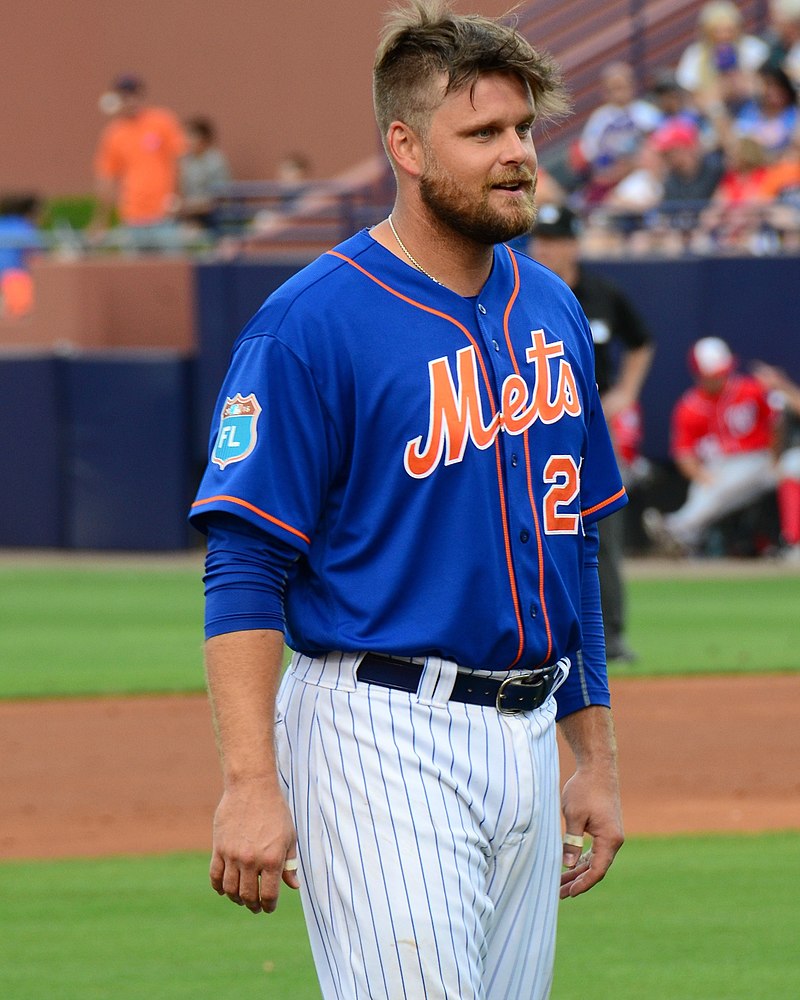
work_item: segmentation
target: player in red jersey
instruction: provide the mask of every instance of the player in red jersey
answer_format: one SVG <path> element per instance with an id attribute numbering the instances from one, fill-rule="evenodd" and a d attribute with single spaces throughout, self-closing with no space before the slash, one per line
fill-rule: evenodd
<path id="1" fill-rule="evenodd" d="M 644 512 L 643 521 L 647 532 L 661 548 L 690 553 L 700 546 L 709 528 L 727 515 L 745 507 L 776 486 L 777 473 L 773 450 L 775 416 L 762 383 L 752 376 L 735 371 L 735 360 L 727 343 L 718 337 L 704 337 L 694 344 L 689 355 L 689 361 L 696 383 L 680 397 L 672 413 L 671 451 L 677 467 L 690 482 L 686 501 L 677 511 L 664 515 L 652 508 Z"/>

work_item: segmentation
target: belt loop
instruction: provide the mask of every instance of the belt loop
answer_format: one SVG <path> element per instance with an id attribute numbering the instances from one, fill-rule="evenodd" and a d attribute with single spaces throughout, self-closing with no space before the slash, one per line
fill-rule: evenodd
<path id="1" fill-rule="evenodd" d="M 431 656 L 426 658 L 417 692 L 418 701 L 422 704 L 442 708 L 447 706 L 457 674 L 457 665 L 452 661 Z"/>
<path id="2" fill-rule="evenodd" d="M 365 653 L 346 653 L 338 651 L 333 651 L 314 657 L 295 652 L 292 658 L 289 669 L 300 681 L 331 689 L 338 689 L 351 692 L 356 691 L 356 671 Z"/>

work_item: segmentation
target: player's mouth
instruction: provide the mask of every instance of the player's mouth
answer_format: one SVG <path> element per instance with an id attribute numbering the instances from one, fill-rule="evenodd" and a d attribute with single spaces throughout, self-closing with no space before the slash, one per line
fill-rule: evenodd
<path id="1" fill-rule="evenodd" d="M 494 182 L 491 186 L 492 190 L 500 191 L 509 195 L 517 197 L 529 196 L 535 189 L 535 179 L 529 175 L 523 175 Z"/>

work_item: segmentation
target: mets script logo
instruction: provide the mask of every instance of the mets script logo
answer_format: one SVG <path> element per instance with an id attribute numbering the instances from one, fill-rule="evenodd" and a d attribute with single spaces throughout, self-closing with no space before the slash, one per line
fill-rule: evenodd
<path id="1" fill-rule="evenodd" d="M 251 453 L 256 445 L 258 416 L 263 411 L 254 393 L 244 397 L 238 393 L 233 397 L 227 397 L 222 410 L 220 425 L 211 460 L 223 470 L 227 465 L 243 460 Z"/>
<path id="2" fill-rule="evenodd" d="M 566 415 L 579 416 L 581 408 L 572 367 L 564 358 L 563 342 L 547 343 L 543 330 L 531 331 L 532 346 L 526 350 L 526 361 L 534 367 L 532 393 L 527 380 L 516 374 L 509 375 L 502 385 L 500 409 L 487 423 L 484 418 L 479 385 L 478 359 L 472 346 L 457 351 L 455 382 L 447 356 L 429 362 L 430 410 L 427 438 L 420 436 L 408 441 L 404 454 L 405 469 L 413 478 L 426 478 L 439 466 L 443 456 L 445 466 L 463 460 L 468 441 L 481 450 L 489 449 L 501 431 L 514 435 L 521 435 L 538 420 L 545 424 L 554 423 Z"/>

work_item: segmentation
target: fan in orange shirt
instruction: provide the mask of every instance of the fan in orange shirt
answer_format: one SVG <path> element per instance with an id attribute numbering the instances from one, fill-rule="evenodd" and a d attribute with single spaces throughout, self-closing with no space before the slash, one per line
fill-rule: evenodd
<path id="1" fill-rule="evenodd" d="M 176 205 L 177 193 L 178 159 L 186 152 L 186 141 L 178 120 L 170 111 L 144 105 L 144 83 L 135 76 L 123 76 L 116 80 L 111 91 L 101 98 L 101 109 L 114 116 L 101 135 L 95 156 L 94 166 L 98 198 L 108 220 L 112 208 L 116 207 L 120 222 L 131 226 L 148 226 L 170 221 Z"/>
<path id="2" fill-rule="evenodd" d="M 770 199 L 779 199 L 786 196 L 789 191 L 796 191 L 800 186 L 800 128 L 795 132 L 791 145 L 783 157 L 767 169 L 762 182 L 762 189 L 766 197 Z"/>
<path id="3" fill-rule="evenodd" d="M 800 249 L 800 129 L 794 135 L 792 144 L 784 157 L 767 169 L 762 181 L 762 190 L 764 195 L 771 203 L 767 211 L 767 220 L 779 239 L 782 249 L 793 251 Z"/>

